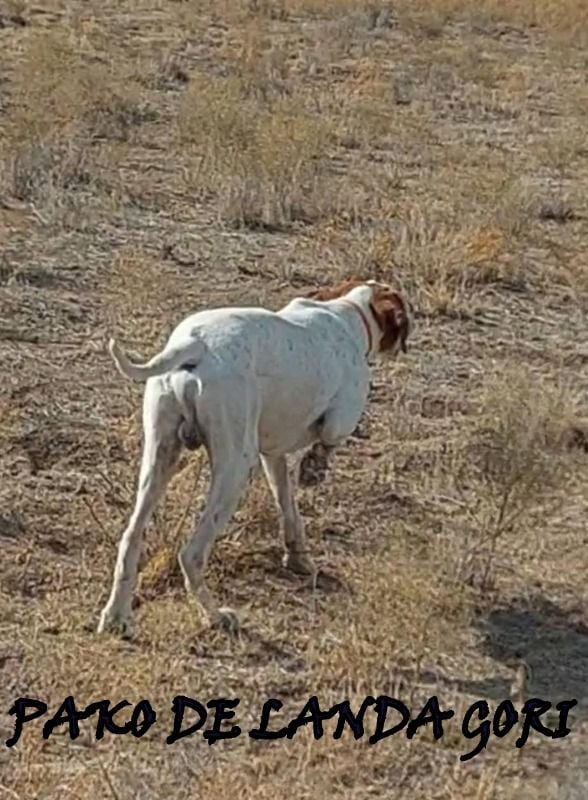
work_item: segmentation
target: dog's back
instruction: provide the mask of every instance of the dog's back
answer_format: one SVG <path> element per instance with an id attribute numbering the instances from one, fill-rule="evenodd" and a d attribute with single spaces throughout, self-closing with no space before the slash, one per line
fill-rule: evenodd
<path id="1" fill-rule="evenodd" d="M 359 351 L 345 342 L 345 332 L 337 318 L 315 303 L 292 304 L 285 313 L 245 308 L 225 309 L 197 314 L 185 320 L 174 330 L 165 349 L 182 346 L 189 338 L 203 343 L 204 350 L 200 360 L 181 375 L 173 377 L 172 382 L 176 390 L 181 386 L 183 397 L 191 396 L 202 424 L 206 426 L 208 417 L 214 418 L 218 396 L 225 392 L 236 393 L 243 398 L 243 407 L 253 402 L 258 423 L 261 450 L 289 449 L 297 447 L 298 431 L 306 430 L 328 405 L 346 381 L 368 384 L 368 371 Z"/>

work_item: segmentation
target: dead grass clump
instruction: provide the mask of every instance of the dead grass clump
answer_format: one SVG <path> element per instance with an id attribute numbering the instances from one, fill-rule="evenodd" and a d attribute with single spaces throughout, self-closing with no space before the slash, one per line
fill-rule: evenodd
<path id="1" fill-rule="evenodd" d="M 360 27 L 367 31 L 371 29 L 388 27 L 396 18 L 396 3 L 392 3 L 387 0 L 285 0 L 285 5 L 289 13 L 295 15 L 301 14 L 316 17 L 324 17 L 338 20 L 347 25 L 352 24 L 356 30 Z"/>
<path id="2" fill-rule="evenodd" d="M 6 155 L 2 171 L 5 190 L 20 200 L 32 202 L 38 206 L 44 220 L 51 222 L 64 221 L 70 215 L 62 212 L 79 204 L 79 189 L 84 186 L 86 196 L 100 189 L 100 182 L 92 177 L 93 152 L 90 146 L 94 139 L 109 139 L 127 141 L 135 127 L 153 118 L 153 112 L 143 103 L 139 87 L 115 65 L 86 64 L 74 38 L 57 32 L 29 39 L 12 92 L 12 107 L 5 142 Z"/>
<path id="3" fill-rule="evenodd" d="M 88 155 L 83 143 L 75 134 L 62 131 L 59 136 L 39 138 L 25 144 L 15 153 L 8 165 L 8 175 L 13 195 L 19 200 L 37 203 L 43 206 L 50 206 L 54 208 L 66 201 L 71 202 L 72 194 L 82 187 L 88 186 L 92 179 L 88 169 Z"/>
<path id="4" fill-rule="evenodd" d="M 492 228 L 502 237 L 505 252 L 512 256 L 528 242 L 533 232 L 533 225 L 540 216 L 541 192 L 537 180 L 527 175 L 518 175 L 515 163 L 508 161 L 495 164 L 488 163 L 486 174 L 469 171 L 460 190 L 462 195 L 457 204 L 459 213 L 470 218 L 473 224 L 482 224 Z M 455 153 L 458 158 L 459 148 Z"/>
<path id="5" fill-rule="evenodd" d="M 255 16 L 265 17 L 271 20 L 282 20 L 287 18 L 288 14 L 286 0 L 245 0 L 248 13 Z"/>
<path id="6" fill-rule="evenodd" d="M 84 49 L 74 35 L 54 32 L 29 39 L 14 87 L 10 134 L 15 142 L 34 141 L 76 124 L 87 136 L 111 136 L 118 139 L 128 137 L 130 128 L 153 117 L 153 113 L 144 105 L 139 84 L 135 82 L 124 64 L 118 63 L 104 64 L 88 63 L 83 56 Z"/>
<path id="7" fill-rule="evenodd" d="M 196 166 L 188 178 L 190 188 L 216 194 L 221 218 L 238 227 L 277 229 L 284 228 L 297 221 L 307 221 L 319 214 L 324 197 L 319 190 L 318 181 L 328 142 L 328 129 L 324 122 L 307 112 L 300 100 L 294 98 L 276 102 L 271 108 L 265 108 L 244 96 L 240 82 L 234 79 L 213 80 L 203 77 L 194 81 L 186 95 L 178 120 L 181 141 L 193 146 Z"/>
<path id="8" fill-rule="evenodd" d="M 322 32 L 321 41 L 329 53 L 332 61 L 338 61 L 351 57 L 366 57 L 372 52 L 376 42 L 376 36 L 388 27 L 388 22 L 391 18 L 391 12 L 387 13 L 385 7 L 381 9 L 376 5 L 364 4 L 344 11 L 325 22 Z"/>
<path id="9" fill-rule="evenodd" d="M 223 166 L 223 153 L 241 148 L 245 149 L 250 146 L 255 132 L 257 107 L 251 100 L 243 96 L 240 81 L 234 78 L 215 79 L 202 74 L 193 76 L 189 87 L 185 94 L 177 120 L 180 142 L 198 147 L 200 159 L 206 161 L 208 167 L 213 170 Z"/>
<path id="10" fill-rule="evenodd" d="M 502 259 L 506 238 L 497 225 L 479 223 L 475 217 L 470 222 L 461 220 L 447 221 L 430 211 L 424 212 L 417 205 L 404 209 L 382 202 L 377 213 L 379 218 L 375 224 L 367 224 L 365 217 L 369 203 L 357 211 L 354 228 L 350 231 L 345 228 L 345 222 L 326 225 L 320 228 L 317 249 L 323 263 L 331 262 L 334 273 L 342 277 L 356 273 L 369 274 L 384 279 L 401 280 L 404 289 L 420 312 L 431 315 L 460 313 L 466 300 L 477 287 L 502 280 L 513 269 Z M 396 177 L 390 174 L 389 179 L 393 183 Z"/>
<path id="11" fill-rule="evenodd" d="M 423 311 L 431 313 L 443 313 L 458 309 L 465 295 L 475 284 L 492 282 L 499 276 L 498 258 L 503 249 L 503 237 L 500 231 L 494 227 L 480 227 L 472 223 L 469 227 L 456 227 L 438 223 L 432 215 L 426 215 L 414 206 L 405 215 L 398 233 L 389 246 L 389 259 L 400 272 L 409 291 Z M 386 241 L 381 246 L 386 250 Z"/>
<path id="12" fill-rule="evenodd" d="M 528 231 L 531 222 L 536 215 L 536 193 L 528 182 L 507 176 L 497 188 L 496 196 L 493 201 L 494 209 L 494 217 L 497 225 L 511 241 L 521 237 Z"/>
<path id="13" fill-rule="evenodd" d="M 561 180 L 565 180 L 574 174 L 578 160 L 585 152 L 585 141 L 583 127 L 573 126 L 562 132 L 547 134 L 537 142 L 537 154 L 542 164 L 553 172 L 555 177 Z"/>
<path id="14" fill-rule="evenodd" d="M 10 117 L 12 133 L 15 141 L 34 140 L 56 129 L 65 128 L 78 117 L 80 106 L 79 87 L 76 80 L 80 67 L 80 58 L 69 36 L 56 32 L 52 34 L 29 38 L 13 87 L 13 106 Z"/>
<path id="15" fill-rule="evenodd" d="M 436 57 L 440 62 L 435 61 L 431 66 L 431 77 L 439 80 L 444 74 L 452 79 L 455 88 L 455 76 L 464 84 L 481 84 L 487 91 L 497 87 L 507 76 L 507 68 L 509 64 L 492 53 L 481 48 L 480 43 L 467 42 L 457 45 L 453 42 L 437 49 Z"/>
<path id="16" fill-rule="evenodd" d="M 438 39 L 442 36 L 454 10 L 452 1 L 445 3 L 421 5 L 415 3 L 399 8 L 399 19 L 403 28 L 414 35 L 419 36 L 424 36 L 429 39 Z"/>
<path id="17" fill-rule="evenodd" d="M 509 24 L 523 27 L 536 26 L 556 36 L 579 44 L 583 43 L 588 32 L 588 26 L 584 6 L 581 0 L 540 0 L 530 3 L 525 0 L 513 0 L 507 4 L 499 0 L 437 0 L 428 3 L 421 0 L 399 0 L 397 7 L 400 19 L 410 24 L 419 23 L 423 30 L 432 30 L 435 35 L 439 35 L 446 23 L 455 19 L 467 21 L 473 29 L 484 30 L 489 26 L 499 24 Z"/>
<path id="18" fill-rule="evenodd" d="M 494 585 L 497 552 L 502 539 L 508 536 L 511 540 L 540 518 L 544 525 L 566 499 L 565 486 L 573 468 L 573 457 L 570 453 L 570 431 L 574 430 L 575 411 L 566 386 L 536 377 L 530 370 L 512 366 L 490 375 L 482 388 L 479 426 L 470 435 L 453 468 L 457 492 L 462 498 L 467 520 L 457 559 L 453 559 L 457 581 L 475 585 L 487 591 Z"/>
<path id="19" fill-rule="evenodd" d="M 563 444 L 571 422 L 575 418 L 566 386 L 551 383 L 534 375 L 531 371 L 518 366 L 506 369 L 488 379 L 481 394 L 483 426 L 479 434 L 479 442 L 476 448 L 478 472 L 494 495 L 508 500 L 518 506 L 524 506 L 539 493 L 545 495 L 551 489 L 560 485 L 566 466 Z"/>
<path id="20" fill-rule="evenodd" d="M 289 79 L 290 70 L 288 49 L 284 46 L 277 44 L 270 39 L 264 36 L 257 25 L 246 29 L 236 51 L 228 51 L 227 56 L 233 72 L 240 85 L 240 91 L 247 97 L 268 105 L 290 94 L 291 90 Z"/>
<path id="21" fill-rule="evenodd" d="M 350 148 L 362 147 L 366 148 L 383 147 L 395 136 L 394 113 L 395 102 L 394 87 L 389 78 L 376 68 L 369 66 L 343 85 L 343 91 L 334 98 L 336 105 L 331 112 L 339 121 L 339 134 L 342 144 Z"/>
<path id="22" fill-rule="evenodd" d="M 97 139 L 107 139 L 124 142 L 129 141 L 133 133 L 140 125 L 157 119 L 157 112 L 142 100 L 139 89 L 131 84 L 110 84 L 106 74 L 102 83 L 99 78 L 94 87 L 93 95 L 84 119 L 85 125 L 89 132 L 91 137 Z"/>

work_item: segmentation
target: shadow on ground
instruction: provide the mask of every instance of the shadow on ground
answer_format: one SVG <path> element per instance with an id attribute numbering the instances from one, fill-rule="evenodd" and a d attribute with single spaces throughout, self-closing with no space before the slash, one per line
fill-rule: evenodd
<path id="1" fill-rule="evenodd" d="M 573 698 L 579 702 L 575 714 L 588 719 L 588 628 L 584 621 L 585 614 L 582 608 L 563 608 L 540 595 L 535 595 L 530 598 L 515 598 L 508 606 L 495 610 L 479 620 L 478 624 L 483 634 L 482 651 L 501 664 L 510 665 L 513 660 L 522 659 L 530 666 L 527 695 L 540 697 L 553 703 Z M 463 683 L 461 688 L 467 692 L 497 700 L 508 698 L 510 691 L 510 682 L 501 676 L 480 681 Z"/>

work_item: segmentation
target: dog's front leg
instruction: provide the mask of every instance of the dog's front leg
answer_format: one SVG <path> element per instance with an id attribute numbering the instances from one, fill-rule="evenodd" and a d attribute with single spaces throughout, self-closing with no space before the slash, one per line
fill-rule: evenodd
<path id="1" fill-rule="evenodd" d="M 324 481 L 333 459 L 336 448 L 342 444 L 351 434 L 356 427 L 363 409 L 362 403 L 354 398 L 355 402 L 349 402 L 349 398 L 344 398 L 345 402 L 338 402 L 322 416 L 315 425 L 315 429 L 317 441 L 304 455 L 299 465 L 299 484 L 304 487 L 311 487 Z"/>
<path id="2" fill-rule="evenodd" d="M 262 463 L 269 486 L 280 514 L 285 547 L 284 566 L 296 572 L 303 574 L 312 574 L 315 570 L 313 563 L 307 554 L 307 547 L 303 522 L 297 506 L 285 456 L 262 456 Z"/>

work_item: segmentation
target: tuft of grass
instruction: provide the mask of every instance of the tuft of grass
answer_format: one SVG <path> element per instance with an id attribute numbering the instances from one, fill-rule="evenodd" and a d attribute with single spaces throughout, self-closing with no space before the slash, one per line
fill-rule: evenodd
<path id="1" fill-rule="evenodd" d="M 452 20 L 464 20 L 470 24 L 473 29 L 483 30 L 493 25 L 506 24 L 524 27 L 535 26 L 574 43 L 582 44 L 588 32 L 588 25 L 581 0 L 537 0 L 532 3 L 521 0 L 504 3 L 499 0 L 436 0 L 427 4 L 424 0 L 399 0 L 397 7 L 400 18 L 404 17 L 413 23 L 417 21 L 425 30 L 432 29 L 438 36 L 446 23 Z"/>
<path id="2" fill-rule="evenodd" d="M 378 208 L 378 224 L 370 225 L 365 222 L 366 208 L 356 210 L 355 228 L 350 234 L 345 228 L 346 212 L 337 220 L 321 227 L 318 245 L 323 258 L 332 259 L 330 268 L 336 270 L 338 275 L 369 274 L 385 279 L 400 280 L 406 293 L 420 312 L 428 315 L 459 313 L 477 287 L 500 281 L 512 272 L 513 267 L 503 260 L 507 239 L 502 229 L 490 219 L 483 222 L 476 219 L 448 221 L 432 208 L 424 209 L 414 204 L 401 205 L 383 201 Z M 388 177 L 390 187 L 395 184 L 396 176 Z"/>
<path id="3" fill-rule="evenodd" d="M 321 164 L 328 152 L 329 130 L 324 121 L 306 111 L 300 99 L 295 97 L 277 101 L 269 108 L 262 107 L 244 93 L 242 83 L 235 79 L 212 79 L 202 76 L 192 82 L 183 102 L 178 119 L 180 142 L 191 145 L 196 166 L 188 177 L 189 186 L 197 191 L 212 192 L 216 195 L 220 218 L 237 227 L 276 229 L 285 228 L 298 221 L 309 221 L 319 215 L 324 198 L 319 187 Z"/>
<path id="4" fill-rule="evenodd" d="M 483 425 L 479 435 L 475 461 L 481 477 L 494 496 L 507 499 L 517 511 L 539 495 L 561 485 L 567 464 L 565 443 L 569 427 L 575 415 L 570 402 L 569 387 L 552 383 L 536 375 L 528 368 L 521 369 L 518 365 L 500 371 L 487 379 L 481 395 Z"/>
<path id="5" fill-rule="evenodd" d="M 139 83 L 132 78 L 127 67 L 121 63 L 90 63 L 84 58 L 81 44 L 74 35 L 66 36 L 61 31 L 31 38 L 23 56 L 23 62 L 15 83 L 10 132 L 16 141 L 34 141 L 74 125 L 83 130 L 88 137 L 108 137 L 127 140 L 133 127 L 153 118 L 153 111 L 144 106 Z"/>
<path id="6" fill-rule="evenodd" d="M 10 160 L 8 167 L 8 177 L 13 194 L 18 200 L 35 202 L 44 207 L 55 207 L 67 199 L 71 200 L 72 195 L 76 190 L 88 185 L 92 179 L 88 169 L 88 155 L 83 143 L 73 131 L 61 131 L 60 135 L 41 137 L 22 145 Z"/>
<path id="7" fill-rule="evenodd" d="M 536 215 L 536 193 L 527 181 L 507 175 L 496 188 L 496 196 L 494 202 L 494 216 L 497 225 L 505 234 L 511 245 L 528 231 L 531 222 Z"/>
<path id="8" fill-rule="evenodd" d="M 452 468 L 457 490 L 462 497 L 467 519 L 456 555 L 451 559 L 456 580 L 489 592 L 495 583 L 496 558 L 501 541 L 507 537 L 512 542 L 539 517 L 545 525 L 567 498 L 564 489 L 574 470 L 574 457 L 570 453 L 570 438 L 577 429 L 575 405 L 570 398 L 569 387 L 562 383 L 548 381 L 517 365 L 491 372 L 484 382 L 480 394 L 480 415 L 478 425 L 467 435 L 465 445 L 456 455 Z"/>
<path id="9" fill-rule="evenodd" d="M 287 18 L 288 14 L 286 0 L 246 0 L 246 5 L 248 13 L 256 17 L 267 18 L 271 20 L 282 20 Z"/>
<path id="10" fill-rule="evenodd" d="M 86 63 L 75 36 L 67 36 L 60 32 L 31 37 L 23 55 L 23 61 L 13 88 L 12 110 L 5 140 L 5 156 L 2 168 L 4 190 L 16 198 L 36 205 L 43 220 L 50 222 L 64 222 L 76 208 L 80 217 L 83 202 L 76 193 L 84 188 L 84 198 L 100 189 L 101 185 L 95 174 L 95 152 L 92 145 L 98 140 L 129 141 L 135 128 L 155 118 L 155 113 L 143 100 L 140 87 L 118 64 Z"/>
<path id="11" fill-rule="evenodd" d="M 232 71 L 239 84 L 240 90 L 245 96 L 268 106 L 273 102 L 289 95 L 291 90 L 289 80 L 290 75 L 289 52 L 284 46 L 277 45 L 264 36 L 257 25 L 252 25 L 245 30 L 235 51 L 227 47 L 227 58 L 232 67 Z"/>
<path id="12" fill-rule="evenodd" d="M 491 226 L 484 227 L 473 224 L 462 227 L 445 224 L 436 220 L 434 215 L 413 206 L 404 215 L 397 234 L 388 244 L 385 240 L 380 243 L 381 253 L 379 259 L 383 264 L 387 261 L 400 273 L 414 302 L 426 313 L 445 313 L 459 309 L 465 296 L 474 285 L 495 281 L 499 274 L 496 261 L 503 251 L 504 237 L 500 230 Z"/>
<path id="13" fill-rule="evenodd" d="M 359 71 L 345 86 L 346 91 L 333 113 L 343 122 L 340 126 L 340 137 L 344 146 L 352 148 L 384 148 L 390 145 L 397 123 L 395 119 L 395 104 L 394 87 L 387 76 L 368 63 L 367 67 Z"/>

